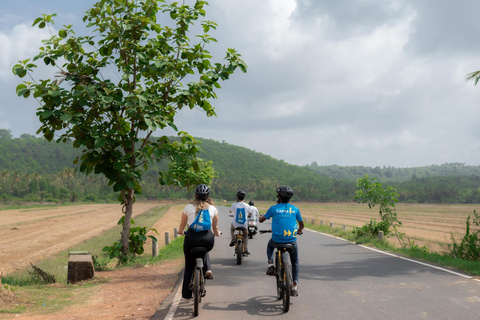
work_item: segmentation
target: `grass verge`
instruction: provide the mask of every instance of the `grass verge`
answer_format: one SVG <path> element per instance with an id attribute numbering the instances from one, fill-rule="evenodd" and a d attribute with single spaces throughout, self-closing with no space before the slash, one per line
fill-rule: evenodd
<path id="1" fill-rule="evenodd" d="M 41 261 L 35 265 L 44 271 L 56 277 L 57 283 L 49 285 L 38 284 L 34 282 L 28 270 L 2 277 L 0 289 L 0 313 L 17 314 L 26 312 L 39 313 L 53 313 L 71 305 L 82 303 L 95 293 L 95 287 L 99 284 L 106 281 L 98 278 L 73 285 L 67 285 L 67 273 L 68 251 L 88 251 L 103 261 L 110 261 L 103 251 L 103 247 L 116 241 L 119 237 L 121 226 L 117 226 L 97 236 L 83 242 L 47 260 Z M 135 267 L 139 265 L 153 265 L 162 261 L 176 259 L 183 257 L 183 237 L 179 237 L 160 249 L 158 255 L 154 259 L 150 254 L 138 257 L 121 268 Z M 135 218 L 135 225 L 151 227 L 164 215 L 170 206 L 166 205 L 149 210 Z M 116 262 L 111 260 L 110 268 L 115 268 Z"/>
<path id="2" fill-rule="evenodd" d="M 348 231 L 335 227 L 331 228 L 325 225 L 313 225 L 310 223 L 305 223 L 305 226 L 309 229 L 332 235 L 345 239 L 354 243 L 376 248 L 397 254 L 406 257 L 418 260 L 447 268 L 448 269 L 456 270 L 476 277 L 480 276 L 480 263 L 477 261 L 469 261 L 456 258 L 443 254 L 431 252 L 425 247 L 420 247 L 412 242 L 412 244 L 403 248 L 398 248 L 389 243 L 385 240 L 380 240 L 374 237 L 366 237 L 356 238 L 352 231 Z"/>

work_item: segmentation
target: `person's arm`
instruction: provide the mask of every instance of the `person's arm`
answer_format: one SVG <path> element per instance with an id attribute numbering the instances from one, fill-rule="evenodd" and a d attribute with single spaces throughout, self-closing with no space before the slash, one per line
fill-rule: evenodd
<path id="1" fill-rule="evenodd" d="M 186 214 L 182 212 L 181 220 L 179 228 L 178 234 L 182 236 L 186 232 L 184 232 L 188 219 L 187 215 Z"/>
<path id="2" fill-rule="evenodd" d="M 259 220 L 260 223 L 262 223 L 267 220 L 264 215 L 260 215 Z"/>
<path id="3" fill-rule="evenodd" d="M 216 214 L 212 220 L 212 229 L 214 233 L 215 236 L 218 237 L 222 234 L 221 233 L 218 228 L 218 215 L 217 216 Z"/>
<path id="4" fill-rule="evenodd" d="M 298 223 L 299 227 L 297 231 L 298 236 L 299 235 L 303 234 L 304 224 L 304 222 L 303 221 L 299 221 Z"/>

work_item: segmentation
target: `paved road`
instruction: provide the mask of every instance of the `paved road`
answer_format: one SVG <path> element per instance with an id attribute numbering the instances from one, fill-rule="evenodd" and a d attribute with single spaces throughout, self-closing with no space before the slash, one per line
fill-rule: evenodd
<path id="1" fill-rule="evenodd" d="M 233 255 L 233 248 L 229 247 L 229 224 L 231 220 L 226 207 L 219 207 L 220 215 L 220 225 L 224 235 L 216 240 L 215 248 L 211 253 L 213 267 L 214 279 L 207 282 L 207 295 L 202 301 L 200 314 L 196 319 L 263 319 L 270 317 L 282 319 L 432 319 L 480 319 L 480 282 L 457 274 L 376 251 L 308 230 L 298 238 L 300 266 L 299 296 L 292 299 L 289 313 L 283 313 L 281 302 L 275 299 L 275 278 L 264 275 L 267 267 L 265 248 L 270 235 L 258 235 L 250 241 L 249 250 L 253 255 L 245 259 L 242 265 L 238 266 Z M 193 302 L 181 299 L 176 289 L 152 319 L 192 319 Z M 270 229 L 269 221 L 259 225 L 261 229 Z"/>

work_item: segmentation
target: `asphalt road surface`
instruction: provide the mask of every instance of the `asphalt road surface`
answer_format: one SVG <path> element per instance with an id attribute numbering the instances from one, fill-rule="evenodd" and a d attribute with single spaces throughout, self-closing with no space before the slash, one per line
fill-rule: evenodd
<path id="1" fill-rule="evenodd" d="M 232 219 L 228 214 L 228 207 L 218 207 L 222 236 L 216 239 L 215 247 L 211 252 L 211 257 L 214 279 L 207 281 L 206 288 L 207 292 L 201 303 L 198 319 L 222 319 L 235 320 L 276 318 L 281 319 L 365 319 L 373 320 L 398 319 L 480 319 L 480 282 L 469 277 L 440 268 L 376 251 L 316 232 L 307 230 L 298 239 L 300 268 L 299 297 L 291 297 L 291 304 L 289 313 L 283 313 L 281 300 L 276 299 L 275 277 L 266 276 L 266 245 L 272 234 L 257 234 L 249 243 L 250 256 L 244 259 L 242 265 L 237 265 L 233 252 L 233 248 L 229 247 L 229 225 Z M 182 299 L 178 289 L 180 284 L 151 319 L 193 319 L 193 302 Z M 270 220 L 258 225 L 260 229 L 270 229 Z"/>

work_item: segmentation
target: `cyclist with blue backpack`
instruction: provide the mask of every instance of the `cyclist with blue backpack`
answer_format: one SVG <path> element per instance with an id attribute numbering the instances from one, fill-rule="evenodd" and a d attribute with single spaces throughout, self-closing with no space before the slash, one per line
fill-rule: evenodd
<path id="1" fill-rule="evenodd" d="M 298 235 L 303 234 L 304 224 L 299 208 L 289 203 L 294 194 L 293 190 L 287 186 L 282 186 L 276 189 L 277 197 L 277 204 L 269 208 L 266 213 L 259 218 L 259 222 L 262 223 L 268 219 L 272 218 L 272 236 L 267 245 L 267 252 L 268 268 L 266 274 L 271 276 L 275 275 L 274 256 L 274 251 L 277 243 L 292 243 L 295 249 L 290 252 L 292 267 L 293 287 L 292 292 L 293 297 L 298 295 L 299 269 L 298 252 L 298 248 L 296 239 Z"/>
<path id="2" fill-rule="evenodd" d="M 244 254 L 249 255 L 248 246 L 248 235 L 247 220 L 251 215 L 251 210 L 250 206 L 246 203 L 244 201 L 246 194 L 246 192 L 240 189 L 237 193 L 237 202 L 233 203 L 230 208 L 229 212 L 233 214 L 234 218 L 231 224 L 231 240 L 230 245 L 232 248 L 235 244 L 234 236 L 236 228 L 243 227 L 243 231 Z"/>
<path id="3" fill-rule="evenodd" d="M 190 252 L 192 247 L 205 247 L 209 251 L 213 250 L 214 242 L 214 236 L 218 236 L 221 234 L 218 228 L 218 211 L 209 195 L 210 195 L 210 188 L 204 184 L 199 184 L 195 190 L 195 198 L 193 202 L 185 207 L 182 213 L 179 229 L 179 235 L 185 235 L 184 243 L 183 247 L 185 259 L 184 277 L 182 291 L 182 297 L 188 299 L 192 299 L 192 293 L 188 287 L 196 264 L 194 255 Z M 204 256 L 205 276 L 206 279 L 213 279 L 213 276 L 208 252 Z M 184 231 L 187 224 L 189 225 L 188 230 Z"/>

